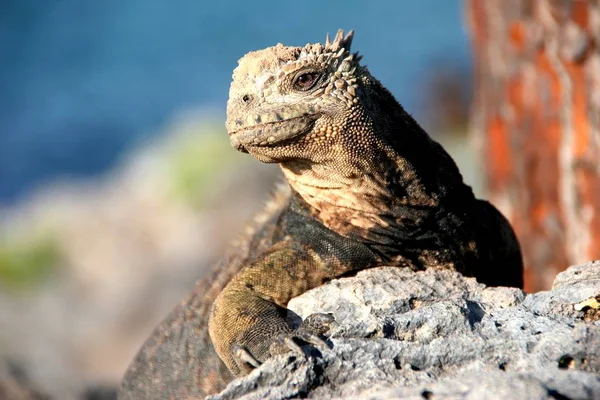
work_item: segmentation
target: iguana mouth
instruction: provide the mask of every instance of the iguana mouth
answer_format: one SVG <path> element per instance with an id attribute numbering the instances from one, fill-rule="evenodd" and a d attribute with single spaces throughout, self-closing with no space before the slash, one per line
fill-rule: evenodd
<path id="1" fill-rule="evenodd" d="M 236 149 L 244 151 L 246 147 L 264 147 L 275 146 L 305 134 L 311 130 L 314 124 L 314 118 L 304 115 L 305 116 L 296 117 L 280 121 L 254 125 L 229 132 L 230 141 Z"/>

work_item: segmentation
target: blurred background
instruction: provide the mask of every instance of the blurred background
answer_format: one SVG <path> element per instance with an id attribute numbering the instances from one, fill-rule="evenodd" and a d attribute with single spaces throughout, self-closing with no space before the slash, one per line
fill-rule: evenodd
<path id="1" fill-rule="evenodd" d="M 479 192 L 481 186 L 465 136 L 470 95 L 470 57 L 461 1 L 440 0 L 363 2 L 355 0 L 338 3 L 309 0 L 299 3 L 275 1 L 223 1 L 219 2 L 143 0 L 5 0 L 0 3 L 0 382 L 16 397 L 22 385 L 59 399 L 112 398 L 114 388 L 142 342 L 214 261 L 268 197 L 279 168 L 261 164 L 231 148 L 223 126 L 230 79 L 237 60 L 247 52 L 276 44 L 299 45 L 321 41 L 339 28 L 356 30 L 354 45 L 371 71 L 456 159 L 466 179 Z"/>

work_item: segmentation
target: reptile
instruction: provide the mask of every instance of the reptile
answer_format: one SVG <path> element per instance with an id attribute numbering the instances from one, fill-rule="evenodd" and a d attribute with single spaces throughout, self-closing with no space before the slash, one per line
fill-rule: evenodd
<path id="1" fill-rule="evenodd" d="M 193 293 L 181 302 L 144 344 L 124 376 L 119 395 L 120 399 L 169 399 L 200 398 L 222 390 L 231 379 L 245 375 L 273 355 L 302 350 L 299 345 L 324 346 L 323 336 L 332 320 L 326 314 L 314 314 L 298 325 L 285 307 L 289 300 L 332 279 L 376 266 L 395 266 L 419 270 L 434 268 L 454 270 L 488 285 L 523 287 L 523 267 L 519 244 L 508 221 L 489 202 L 477 199 L 447 152 L 429 136 L 361 62 L 361 55 L 351 51 L 353 31 L 345 35 L 340 29 L 334 39 L 301 47 L 278 45 L 249 53 L 239 60 L 229 92 L 226 126 L 232 145 L 262 162 L 279 164 L 287 183 L 280 185 L 266 207 L 209 276 L 199 281 Z"/>

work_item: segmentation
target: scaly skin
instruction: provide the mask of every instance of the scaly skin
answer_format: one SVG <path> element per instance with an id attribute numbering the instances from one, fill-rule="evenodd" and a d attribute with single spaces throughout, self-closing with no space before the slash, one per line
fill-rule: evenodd
<path id="1" fill-rule="evenodd" d="M 414 269 L 437 268 L 453 269 L 489 285 L 522 286 L 522 264 L 519 245 L 508 222 L 491 204 L 477 199 L 465 184 L 454 162 L 438 143 L 434 142 L 360 62 L 358 54 L 350 52 L 352 32 L 346 36 L 340 31 L 332 42 L 296 47 L 277 46 L 245 55 L 235 69 L 227 109 L 227 127 L 233 146 L 261 161 L 280 164 L 291 189 L 281 189 L 278 198 L 256 224 L 248 238 L 241 242 L 238 254 L 223 261 L 210 282 L 201 281 L 189 300 L 176 309 L 141 350 L 124 379 L 120 397 L 125 398 L 195 398 L 221 390 L 233 376 L 242 376 L 274 354 L 297 349 L 295 339 L 299 338 L 318 345 L 320 330 L 311 331 L 312 319 L 294 330 L 286 305 L 292 298 L 331 279 L 366 268 L 389 265 Z"/>

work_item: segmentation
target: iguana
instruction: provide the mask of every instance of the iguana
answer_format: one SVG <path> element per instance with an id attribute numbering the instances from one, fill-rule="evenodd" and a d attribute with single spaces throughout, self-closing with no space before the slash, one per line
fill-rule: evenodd
<path id="1" fill-rule="evenodd" d="M 359 53 L 351 53 L 352 31 L 346 35 L 340 30 L 333 40 L 301 47 L 276 46 L 246 54 L 234 71 L 227 108 L 227 129 L 233 146 L 263 162 L 279 164 L 289 185 L 279 190 L 247 234 L 209 276 L 198 283 L 195 291 L 170 314 L 143 346 L 127 372 L 120 391 L 120 399 L 170 399 L 199 398 L 221 390 L 234 377 L 243 376 L 273 355 L 298 350 L 304 341 L 322 347 L 321 335 L 330 321 L 327 315 L 317 314 L 308 318 L 297 328 L 292 327 L 286 306 L 290 299 L 333 278 L 376 266 L 395 266 L 420 270 L 428 268 L 451 268 L 488 285 L 522 286 L 522 263 L 519 244 L 507 220 L 488 202 L 476 199 L 470 187 L 464 184 L 457 167 L 445 150 L 428 135 L 360 61 Z"/>

